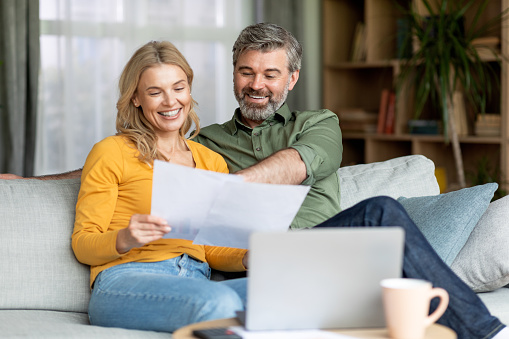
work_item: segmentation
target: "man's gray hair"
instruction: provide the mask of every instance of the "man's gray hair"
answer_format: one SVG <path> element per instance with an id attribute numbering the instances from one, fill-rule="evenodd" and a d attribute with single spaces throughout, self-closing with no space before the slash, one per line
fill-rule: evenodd
<path id="1" fill-rule="evenodd" d="M 288 66 L 290 73 L 300 70 L 302 57 L 302 46 L 291 33 L 278 25 L 267 23 L 259 23 L 257 24 L 251 25 L 242 30 L 233 47 L 233 66 L 236 66 L 239 56 L 244 52 L 252 50 L 264 52 L 270 52 L 279 49 L 284 48 L 286 51 L 288 62 Z"/>

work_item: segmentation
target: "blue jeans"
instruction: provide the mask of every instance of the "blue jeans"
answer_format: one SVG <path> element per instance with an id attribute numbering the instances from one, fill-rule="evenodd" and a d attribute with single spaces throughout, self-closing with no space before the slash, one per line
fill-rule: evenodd
<path id="1" fill-rule="evenodd" d="M 90 322 L 95 325 L 112 326 L 171 332 L 180 327 L 194 322 L 234 316 L 234 312 L 244 308 L 246 295 L 246 278 L 215 282 L 209 281 L 209 270 L 208 265 L 184 256 L 159 263 L 132 263 L 116 266 L 103 271 L 96 280 L 89 308 Z M 377 197 L 365 200 L 354 206 L 339 213 L 316 227 L 401 226 L 405 231 L 405 240 L 403 270 L 404 277 L 425 279 L 431 281 L 434 286 L 446 289 L 450 296 L 449 307 L 438 322 L 453 329 L 458 335 L 458 339 L 481 338 L 491 338 L 505 326 L 500 321 L 491 315 L 483 303 L 474 292 L 455 275 L 436 253 L 399 203 L 392 198 L 384 197 Z M 431 306 L 431 312 L 435 309 L 438 302 L 434 300 Z"/>
<path id="2" fill-rule="evenodd" d="M 210 281 L 210 269 L 208 264 L 196 260 L 185 254 L 175 258 L 159 262 L 146 263 L 136 262 L 123 264 L 109 268 L 99 274 L 95 281 L 89 306 L 89 318 L 91 324 L 100 326 L 159 331 L 166 332 L 172 332 L 181 327 L 191 323 L 235 316 L 235 311 L 244 309 L 246 294 L 246 278 L 237 279 L 219 282 Z"/>
<path id="3" fill-rule="evenodd" d="M 438 322 L 453 329 L 457 334 L 459 339 L 476 338 L 491 338 L 505 326 L 496 318 L 492 316 L 481 300 L 439 257 L 408 215 L 402 205 L 392 198 L 386 197 L 376 197 L 365 200 L 354 206 L 341 212 L 335 216 L 315 227 L 343 227 L 368 226 L 373 227 L 382 226 L 402 226 L 405 231 L 405 237 L 403 271 L 403 277 L 424 279 L 432 282 L 435 287 L 442 287 L 449 293 L 450 299 L 448 308 Z M 431 305 L 431 312 L 437 307 L 438 300 L 434 300 Z"/>

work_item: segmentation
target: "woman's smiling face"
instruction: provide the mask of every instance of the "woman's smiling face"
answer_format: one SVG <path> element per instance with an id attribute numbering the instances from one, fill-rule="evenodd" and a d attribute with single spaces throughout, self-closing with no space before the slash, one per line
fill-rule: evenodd
<path id="1" fill-rule="evenodd" d="M 144 116 L 154 128 L 155 132 L 158 137 L 166 137 L 173 134 L 178 135 L 180 129 L 186 120 L 191 106 L 192 99 L 188 82 L 187 77 L 183 70 L 178 66 L 170 64 L 161 64 L 149 68 L 143 72 L 140 78 L 135 95 L 132 100 L 136 107 L 141 106 Z"/>

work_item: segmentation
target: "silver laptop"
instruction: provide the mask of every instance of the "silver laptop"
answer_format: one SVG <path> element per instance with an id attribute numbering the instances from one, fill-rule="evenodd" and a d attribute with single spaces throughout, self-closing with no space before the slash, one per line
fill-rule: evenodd
<path id="1" fill-rule="evenodd" d="M 404 240 L 404 231 L 401 227 L 375 228 L 327 228 L 279 233 L 254 233 L 250 239 L 250 265 L 248 273 L 247 306 L 243 321 L 247 330 L 281 330 L 384 327 L 385 323 L 381 295 L 380 281 L 386 278 L 401 277 Z"/>

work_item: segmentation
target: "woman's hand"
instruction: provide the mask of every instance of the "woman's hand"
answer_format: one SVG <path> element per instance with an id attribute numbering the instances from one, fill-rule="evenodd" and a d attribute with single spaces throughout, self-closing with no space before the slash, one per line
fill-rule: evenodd
<path id="1" fill-rule="evenodd" d="M 249 257 L 249 251 L 246 251 L 246 252 L 243 257 L 242 262 L 243 266 L 247 269 L 248 269 Z"/>
<path id="2" fill-rule="evenodd" d="M 6 173 L 4 174 L 0 174 L 0 179 L 10 180 L 13 179 L 25 179 L 25 178 L 14 174 Z"/>
<path id="3" fill-rule="evenodd" d="M 134 214 L 130 219 L 128 227 L 119 231 L 117 237 L 116 244 L 116 248 L 119 253 L 125 253 L 133 248 L 140 247 L 150 242 L 161 239 L 165 234 L 171 231 L 170 227 L 164 219 L 150 215 Z"/>

